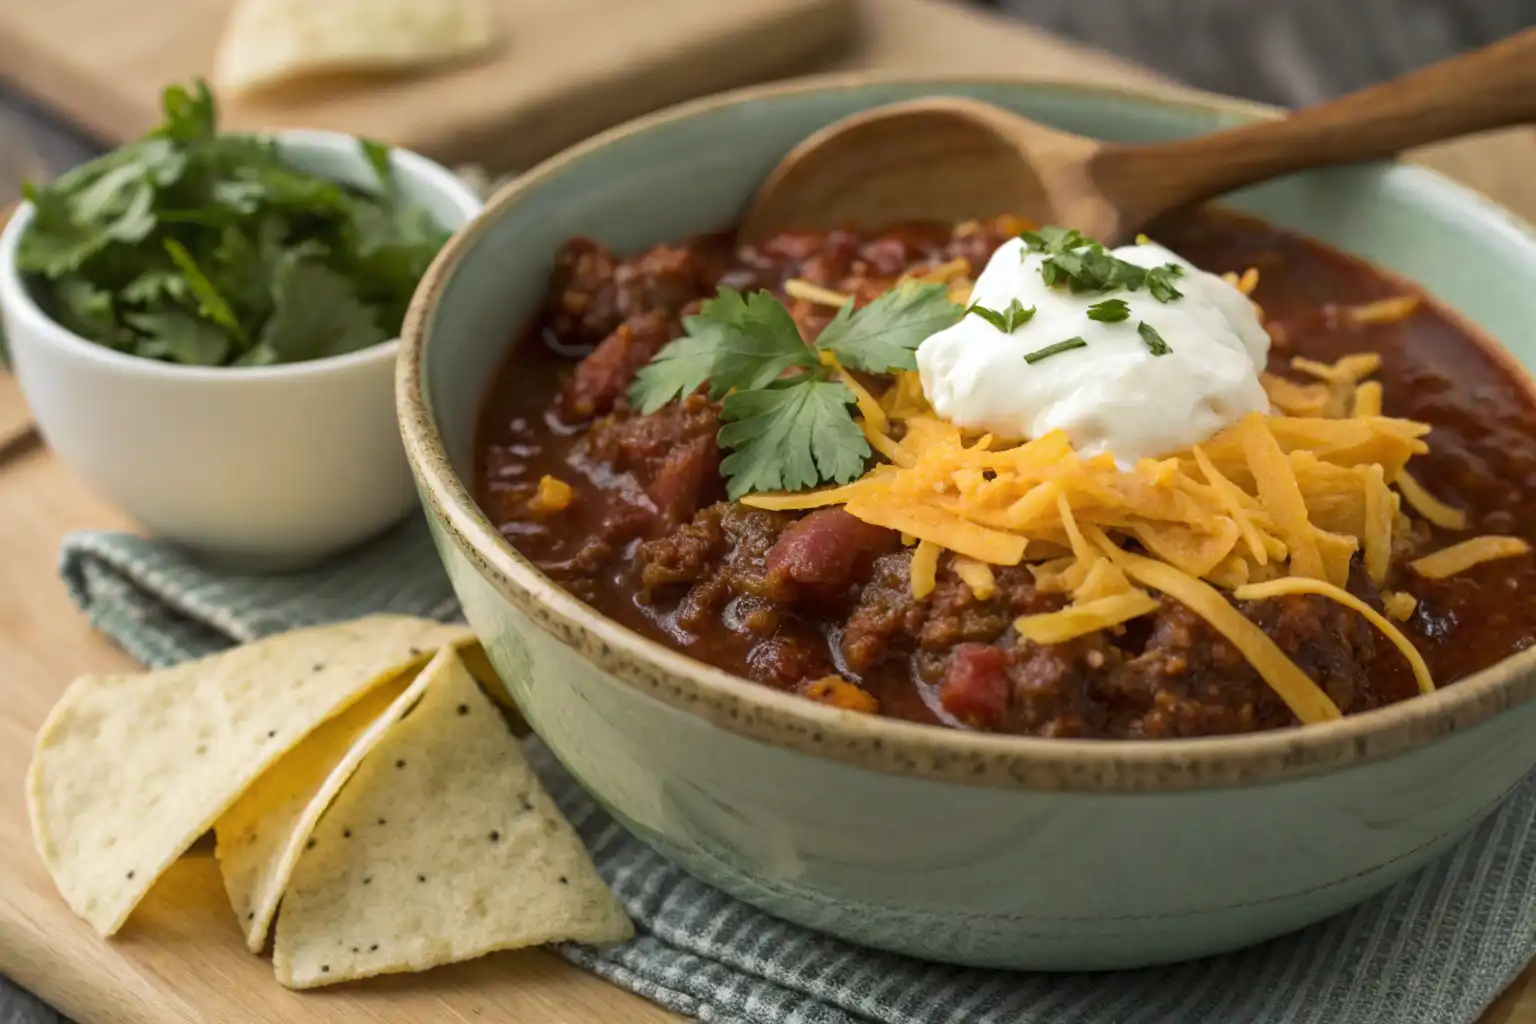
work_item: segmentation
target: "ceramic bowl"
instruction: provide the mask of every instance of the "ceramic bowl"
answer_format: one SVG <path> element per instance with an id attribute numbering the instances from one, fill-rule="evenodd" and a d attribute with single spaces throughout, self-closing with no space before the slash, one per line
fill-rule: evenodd
<path id="1" fill-rule="evenodd" d="M 399 340 L 331 358 L 260 368 L 194 368 L 130 356 L 89 341 L 58 325 L 34 302 L 15 267 L 17 245 L 33 219 L 32 205 L 23 203 L 0 236 L 0 314 L 17 378 L 44 438 L 61 459 L 98 493 L 158 535 L 182 543 L 207 557 L 240 568 L 270 570 L 295 567 L 363 540 L 404 517 L 416 504 L 395 421 L 392 382 Z M 416 154 L 395 150 L 392 159 L 403 194 L 452 229 L 473 218 L 483 204 L 452 172 Z M 289 131 L 276 135 L 289 162 L 311 173 L 360 186 L 376 180 L 354 137 L 327 132 Z"/>
<path id="2" fill-rule="evenodd" d="M 404 434 L 441 555 L 468 617 L 525 717 L 584 786 L 631 831 L 697 876 L 775 915 L 867 945 L 960 964 L 1031 969 L 1123 968 L 1215 954 L 1309 924 L 1366 898 L 1440 855 L 1484 818 L 1536 763 L 1536 650 L 1433 694 L 1329 724 L 1241 737 L 1167 741 L 1072 741 L 971 734 L 838 711 L 716 671 L 607 621 L 548 581 L 498 536 L 465 489 L 482 391 L 542 298 L 554 250 L 570 235 L 590 235 L 624 252 L 728 224 L 778 158 L 812 131 L 863 108 L 935 93 L 974 96 L 1074 132 L 1134 142 L 1215 130 L 1272 113 L 1204 95 L 986 80 L 913 81 L 863 76 L 777 86 L 694 103 L 604 134 L 540 166 L 500 193 L 479 220 L 449 244 L 423 282 L 407 320 L 397 389 Z M 1530 364 L 1536 359 L 1527 298 L 1536 287 L 1536 236 L 1504 211 L 1421 168 L 1380 165 L 1304 174 L 1233 196 L 1231 203 L 1418 280 Z"/>

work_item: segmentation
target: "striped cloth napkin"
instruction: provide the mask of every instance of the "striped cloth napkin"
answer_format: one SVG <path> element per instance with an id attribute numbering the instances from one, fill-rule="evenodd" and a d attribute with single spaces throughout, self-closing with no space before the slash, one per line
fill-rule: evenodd
<path id="1" fill-rule="evenodd" d="M 553 796 L 588 844 L 600 871 L 637 923 L 638 938 L 604 953 L 570 945 L 557 951 L 569 960 L 676 1012 L 725 1024 L 855 1024 L 862 1021 L 936 1024 L 1471 1024 L 1536 953 L 1536 776 L 1526 782 L 1501 810 L 1444 859 L 1367 904 L 1302 932 L 1227 956 L 1163 968 L 1111 974 L 1035 974 L 972 970 L 925 963 L 854 946 L 774 919 L 693 879 L 622 830 L 571 779 L 535 739 L 529 753 Z M 65 583 L 92 623 L 146 665 L 164 665 L 289 628 L 387 610 L 450 619 L 459 612 L 422 522 L 417 521 L 319 569 L 284 577 L 242 577 L 210 573 L 167 544 L 122 534 L 81 532 L 66 539 L 60 560 Z"/>

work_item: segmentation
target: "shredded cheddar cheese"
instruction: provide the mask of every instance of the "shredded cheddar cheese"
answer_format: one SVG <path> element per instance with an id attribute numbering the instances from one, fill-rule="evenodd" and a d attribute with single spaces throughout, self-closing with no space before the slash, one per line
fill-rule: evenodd
<path id="1" fill-rule="evenodd" d="M 796 278 L 785 282 L 784 293 L 791 298 L 831 307 L 839 308 L 851 300 L 852 296 L 846 295 L 802 279 Z"/>
<path id="2" fill-rule="evenodd" d="M 978 601 L 985 601 L 992 597 L 997 588 L 994 574 L 990 566 L 984 562 L 958 555 L 951 561 L 951 567 L 959 578 L 969 587 Z"/>
<path id="3" fill-rule="evenodd" d="M 1357 417 L 1382 415 L 1383 390 L 1381 384 L 1376 381 L 1366 381 L 1356 386 L 1353 398 L 1353 415 Z"/>
<path id="4" fill-rule="evenodd" d="M 1324 578 L 1324 568 L 1315 530 L 1309 520 L 1307 506 L 1291 463 L 1286 456 L 1264 418 L 1254 412 L 1244 418 L 1237 426 L 1250 473 L 1255 481 L 1260 502 L 1290 552 L 1291 572 L 1318 580 Z"/>
<path id="5" fill-rule="evenodd" d="M 1014 624 L 1019 633 L 1032 642 L 1043 644 L 1061 643 L 1087 634 L 1116 626 L 1149 613 L 1158 607 L 1158 602 L 1144 591 L 1134 589 L 1124 593 L 1079 603 L 1058 611 L 1020 617 Z"/>
<path id="6" fill-rule="evenodd" d="M 1394 482 L 1402 496 L 1419 515 L 1434 525 L 1449 530 L 1460 530 L 1466 527 L 1465 513 L 1440 501 L 1423 488 L 1405 469 L 1400 469 L 1395 476 Z"/>
<path id="7" fill-rule="evenodd" d="M 1505 536 L 1485 535 L 1469 539 L 1440 550 L 1409 563 L 1411 569 L 1419 576 L 1429 579 L 1441 579 L 1451 577 L 1484 562 L 1513 557 L 1528 553 L 1531 549 L 1527 542 L 1520 538 Z"/>
<path id="8" fill-rule="evenodd" d="M 934 593 L 942 563 L 981 602 L 997 597 L 1001 567 L 1025 565 L 1040 592 L 1065 596 L 1066 608 L 1015 620 L 1022 640 L 1049 645 L 1122 625 L 1159 608 L 1159 594 L 1183 604 L 1235 647 L 1303 723 L 1340 718 L 1334 701 L 1234 602 L 1305 593 L 1335 601 L 1364 618 L 1405 656 L 1423 692 L 1435 686 L 1422 657 L 1395 624 L 1412 618 L 1418 602 L 1411 594 L 1385 589 L 1376 608 L 1346 590 L 1357 557 L 1370 581 L 1384 588 L 1413 512 L 1441 529 L 1463 530 L 1467 516 L 1428 494 L 1405 467 L 1427 451 L 1428 424 L 1382 415 L 1383 388 L 1369 377 L 1381 366 L 1375 353 L 1357 353 L 1328 364 L 1297 358 L 1292 366 L 1310 380 L 1263 375 L 1273 415 L 1252 414 L 1190 449 L 1122 468 L 1108 454 L 1085 459 L 1060 430 L 1024 442 L 967 432 L 933 414 L 915 372 L 902 373 L 878 396 L 833 361 L 829 363 L 854 395 L 860 428 L 883 461 L 853 483 L 804 493 L 748 495 L 743 502 L 763 509 L 796 510 L 838 506 L 862 521 L 898 531 L 913 550 L 910 574 L 914 599 Z M 1531 545 L 1513 537 L 1475 537 L 1416 560 L 1410 567 L 1421 577 L 1437 580 L 1490 560 L 1526 553 Z M 965 284 L 962 269 L 944 264 L 925 273 Z M 1368 322 L 1409 309 L 1401 304 L 1367 312 Z M 1245 275 L 1234 283 L 1249 290 L 1257 279 Z"/>
<path id="9" fill-rule="evenodd" d="M 925 597 L 935 589 L 938 558 L 941 548 L 932 541 L 924 539 L 918 542 L 913 555 L 910 568 L 911 590 L 914 597 L 920 599 Z"/>
<path id="10" fill-rule="evenodd" d="M 1364 325 L 1393 323 L 1405 319 L 1416 311 L 1421 301 L 1415 296 L 1397 296 L 1360 305 L 1348 307 L 1344 311 L 1347 319 L 1354 323 Z"/>
<path id="11" fill-rule="evenodd" d="M 1352 387 L 1361 380 L 1379 368 L 1382 359 L 1378 353 L 1362 353 L 1348 356 L 1331 365 L 1299 357 L 1292 358 L 1291 364 L 1294 369 L 1304 372 L 1330 383 L 1346 384 Z"/>

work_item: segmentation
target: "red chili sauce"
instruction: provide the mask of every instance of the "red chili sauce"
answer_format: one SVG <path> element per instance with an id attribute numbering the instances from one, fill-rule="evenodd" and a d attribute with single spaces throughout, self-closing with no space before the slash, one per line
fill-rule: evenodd
<path id="1" fill-rule="evenodd" d="M 860 710 L 955 727 L 1047 736 L 1155 738 L 1239 733 L 1296 724 L 1292 714 L 1236 650 L 1189 610 L 1171 599 L 1127 629 L 1041 647 L 1019 639 L 1011 625 L 1017 615 L 1056 609 L 1065 598 L 1039 592 L 1025 567 L 996 568 L 997 594 L 983 601 L 946 569 L 926 599 L 911 597 L 910 552 L 895 534 L 832 509 L 803 514 L 766 512 L 726 501 L 719 465 L 717 409 L 699 394 L 643 417 L 623 397 L 634 372 L 681 330 L 680 321 L 721 286 L 774 291 L 794 277 L 869 300 L 910 270 L 964 257 L 976 274 L 1006 235 L 987 224 L 961 227 L 915 225 L 879 232 L 788 232 L 759 245 L 734 247 L 726 235 L 692 239 L 622 259 L 591 241 L 574 239 L 558 255 L 546 306 L 489 389 L 480 420 L 474 485 L 478 500 L 505 537 L 549 577 L 606 616 L 705 662 L 770 686 Z M 1358 351 L 1380 352 L 1385 414 L 1428 422 L 1430 453 L 1413 461 L 1416 477 L 1437 497 L 1469 513 L 1465 534 L 1443 534 L 1422 523 L 1401 543 L 1387 587 L 1415 595 L 1418 609 L 1402 626 L 1443 686 L 1522 650 L 1536 635 L 1536 560 L 1529 555 L 1487 563 L 1444 581 L 1419 580 L 1404 566 L 1407 559 L 1481 532 L 1536 538 L 1536 405 L 1518 372 L 1431 302 L 1396 323 L 1358 324 L 1338 311 L 1414 290 L 1356 259 L 1249 218 L 1207 210 L 1159 227 L 1156 239 L 1212 272 L 1260 270 L 1256 299 L 1274 338 L 1270 370 L 1287 375 L 1294 355 L 1329 362 Z M 1348 714 L 1406 698 L 1417 692 L 1405 662 L 1360 616 L 1322 597 L 1290 596 L 1238 605 Z M 547 473 L 574 487 L 574 501 L 557 515 L 530 510 L 536 483 Z M 815 337 L 832 310 L 786 299 L 805 336 Z M 1381 594 L 1357 571 L 1349 589 L 1379 608 Z"/>

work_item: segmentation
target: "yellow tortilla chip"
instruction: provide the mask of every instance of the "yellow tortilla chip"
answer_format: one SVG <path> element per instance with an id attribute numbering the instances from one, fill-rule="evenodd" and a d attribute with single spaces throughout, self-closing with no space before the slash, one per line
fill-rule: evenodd
<path id="1" fill-rule="evenodd" d="M 421 674 L 429 680 L 420 703 L 376 745 L 327 811 L 299 861 L 279 911 L 273 958 L 279 982 L 301 990 L 383 974 L 423 970 L 501 950 L 565 940 L 602 944 L 632 937 L 632 926 L 611 892 L 604 886 L 578 836 L 541 787 L 497 708 L 480 690 L 454 651 L 443 651 Z"/>
<path id="2" fill-rule="evenodd" d="M 240 0 L 230 17 L 217 55 L 214 76 L 217 87 L 230 94 L 250 93 L 298 79 L 328 73 L 406 70 L 472 55 L 492 47 L 500 34 L 488 0 Z"/>
<path id="3" fill-rule="evenodd" d="M 272 764 L 321 724 L 378 685 L 427 660 L 441 646 L 473 640 L 467 629 L 404 616 L 376 616 L 278 635 L 204 659 L 145 674 L 83 677 L 72 683 L 39 731 L 27 780 L 28 807 L 36 849 L 68 905 L 103 937 L 115 933 L 161 874 Z"/>
<path id="4" fill-rule="evenodd" d="M 270 925 L 303 847 L 323 813 L 369 751 L 418 700 L 428 679 L 419 673 L 412 679 L 406 675 L 371 690 L 357 703 L 322 725 L 268 770 L 215 822 L 216 854 L 225 888 L 251 951 L 259 953 L 264 948 Z"/>

